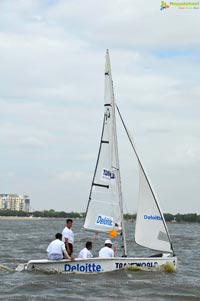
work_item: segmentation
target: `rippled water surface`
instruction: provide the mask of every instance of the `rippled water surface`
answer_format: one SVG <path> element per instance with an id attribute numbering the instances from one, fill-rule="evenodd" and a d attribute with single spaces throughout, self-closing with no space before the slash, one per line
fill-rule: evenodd
<path id="1" fill-rule="evenodd" d="M 7 300 L 89 300 L 135 300 L 140 301 L 144 300 L 153 301 L 169 300 L 186 301 L 200 300 L 200 263 L 199 259 L 200 251 L 200 225 L 196 224 L 170 224 L 168 225 L 171 236 L 178 259 L 178 268 L 176 273 L 160 272 L 139 272 L 122 270 L 103 274 L 93 275 L 67 274 L 49 274 L 41 272 L 15 272 L 15 269 L 19 263 L 24 263 L 31 259 L 37 259 L 46 258 L 46 249 L 50 241 L 54 239 L 55 233 L 61 232 L 65 224 L 65 219 L 39 219 L 35 220 L 31 219 L 26 220 L 14 219 L 0 219 L 1 238 L 0 243 L 0 300 Z M 75 256 L 83 248 L 86 241 L 94 239 L 93 235 L 82 230 L 82 220 L 74 220 L 73 227 L 75 235 Z M 126 223 L 127 242 L 129 255 L 142 256 L 149 256 L 149 251 L 135 245 L 133 235 L 134 223 Z M 107 237 L 103 236 L 97 236 L 94 241 L 93 254 L 95 255 Z M 120 238 L 118 237 L 115 242 L 117 246 Z M 118 247 L 117 254 L 120 253 L 120 247 Z"/>

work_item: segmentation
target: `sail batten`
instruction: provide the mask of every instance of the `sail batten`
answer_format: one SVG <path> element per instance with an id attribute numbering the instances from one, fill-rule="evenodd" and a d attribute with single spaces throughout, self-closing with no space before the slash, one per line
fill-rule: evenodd
<path id="1" fill-rule="evenodd" d="M 108 189 L 109 187 L 109 185 L 105 185 L 96 183 L 93 183 L 93 186 L 96 186 L 106 188 Z"/>

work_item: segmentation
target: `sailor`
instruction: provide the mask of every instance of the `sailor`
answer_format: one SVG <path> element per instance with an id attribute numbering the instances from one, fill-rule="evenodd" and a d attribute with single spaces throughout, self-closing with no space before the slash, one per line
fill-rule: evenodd
<path id="1" fill-rule="evenodd" d="M 53 260 L 60 260 L 64 258 L 67 259 L 72 259 L 68 254 L 65 248 L 65 245 L 63 241 L 62 240 L 62 235 L 61 233 L 57 233 L 55 236 L 56 239 L 52 241 L 49 245 L 47 249 L 48 255 L 48 259 Z"/>
<path id="2" fill-rule="evenodd" d="M 73 251 L 74 234 L 72 230 L 71 229 L 73 222 L 73 220 L 71 219 L 67 219 L 66 222 L 66 227 L 63 229 L 62 236 L 63 241 L 65 244 L 66 249 L 69 255 L 72 255 Z"/>
<path id="3" fill-rule="evenodd" d="M 102 258 L 107 258 L 114 257 L 114 252 L 112 248 L 112 241 L 110 239 L 106 239 L 108 240 L 105 240 L 105 245 L 104 247 L 100 249 L 99 253 L 99 257 Z"/>
<path id="4" fill-rule="evenodd" d="M 92 258 L 93 256 L 90 250 L 92 249 L 92 242 L 88 241 L 89 242 L 86 242 L 85 248 L 83 248 L 80 252 L 78 256 L 78 258 L 84 258 L 82 259 Z"/>

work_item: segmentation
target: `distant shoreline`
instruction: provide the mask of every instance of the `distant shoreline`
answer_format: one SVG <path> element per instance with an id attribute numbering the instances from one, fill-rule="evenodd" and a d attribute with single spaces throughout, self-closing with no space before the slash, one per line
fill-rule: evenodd
<path id="1" fill-rule="evenodd" d="M 34 217 L 12 216 L 0 216 L 0 220 L 21 220 L 34 221 L 51 220 L 66 220 L 66 218 L 64 217 Z M 197 222 L 180 221 L 175 222 L 173 221 L 167 221 L 167 223 L 172 224 L 200 224 Z M 126 220 L 127 222 L 131 222 L 135 223 L 135 220 Z M 77 219 L 83 219 L 81 218 L 73 218 L 74 220 Z"/>
<path id="2" fill-rule="evenodd" d="M 74 212 L 56 211 L 53 209 L 41 211 L 25 212 L 23 211 L 9 210 L 5 209 L 7 210 L 0 210 L 0 219 L 11 219 L 20 220 L 20 218 L 23 220 L 34 220 L 38 221 L 44 219 L 69 219 L 67 218 L 74 219 L 81 219 L 85 218 L 86 213 L 84 212 Z M 200 217 L 197 213 L 179 214 L 181 213 L 174 214 L 176 215 L 169 213 L 163 213 L 164 218 L 167 223 L 200 223 Z M 124 213 L 123 216 L 125 221 L 130 221 L 134 222 L 137 218 L 137 214 L 135 212 L 134 214 L 128 213 Z M 150 217 L 152 217 L 152 219 L 157 218 L 151 214 L 150 213 Z M 144 215 L 144 218 L 146 218 L 147 215 Z"/>
<path id="3" fill-rule="evenodd" d="M 0 220 L 31 220 L 29 221 L 34 220 L 38 220 L 36 221 L 43 220 L 53 219 L 57 220 L 60 219 L 64 219 L 64 220 L 67 218 L 62 218 L 46 217 L 24 217 L 18 216 L 20 217 L 16 216 L 0 216 Z"/>

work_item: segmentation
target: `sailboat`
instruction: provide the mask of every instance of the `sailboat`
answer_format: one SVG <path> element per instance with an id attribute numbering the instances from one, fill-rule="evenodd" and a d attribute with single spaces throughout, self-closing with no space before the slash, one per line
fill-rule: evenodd
<path id="1" fill-rule="evenodd" d="M 99 150 L 93 178 L 90 191 L 83 228 L 89 231 L 104 233 L 106 236 L 112 233 L 113 237 L 120 233 L 122 240 L 122 253 L 120 257 L 106 258 L 101 258 L 97 257 L 85 259 L 76 258 L 72 261 L 66 259 L 58 261 L 54 261 L 46 259 L 36 260 L 30 260 L 26 265 L 26 270 L 33 270 L 38 269 L 48 271 L 52 271 L 68 273 L 98 273 L 114 271 L 124 268 L 140 270 L 166 270 L 175 271 L 177 266 L 177 260 L 167 226 L 164 217 L 152 186 L 143 166 L 140 158 L 125 124 L 115 100 L 113 88 L 109 51 L 107 49 L 106 53 L 105 78 L 104 117 Z M 137 215 L 135 229 L 135 242 L 142 247 L 159 252 L 159 254 L 146 257 L 129 257 L 127 248 L 123 208 L 123 201 L 118 149 L 116 118 L 117 112 L 124 128 L 138 164 L 139 174 L 139 194 Z"/>

